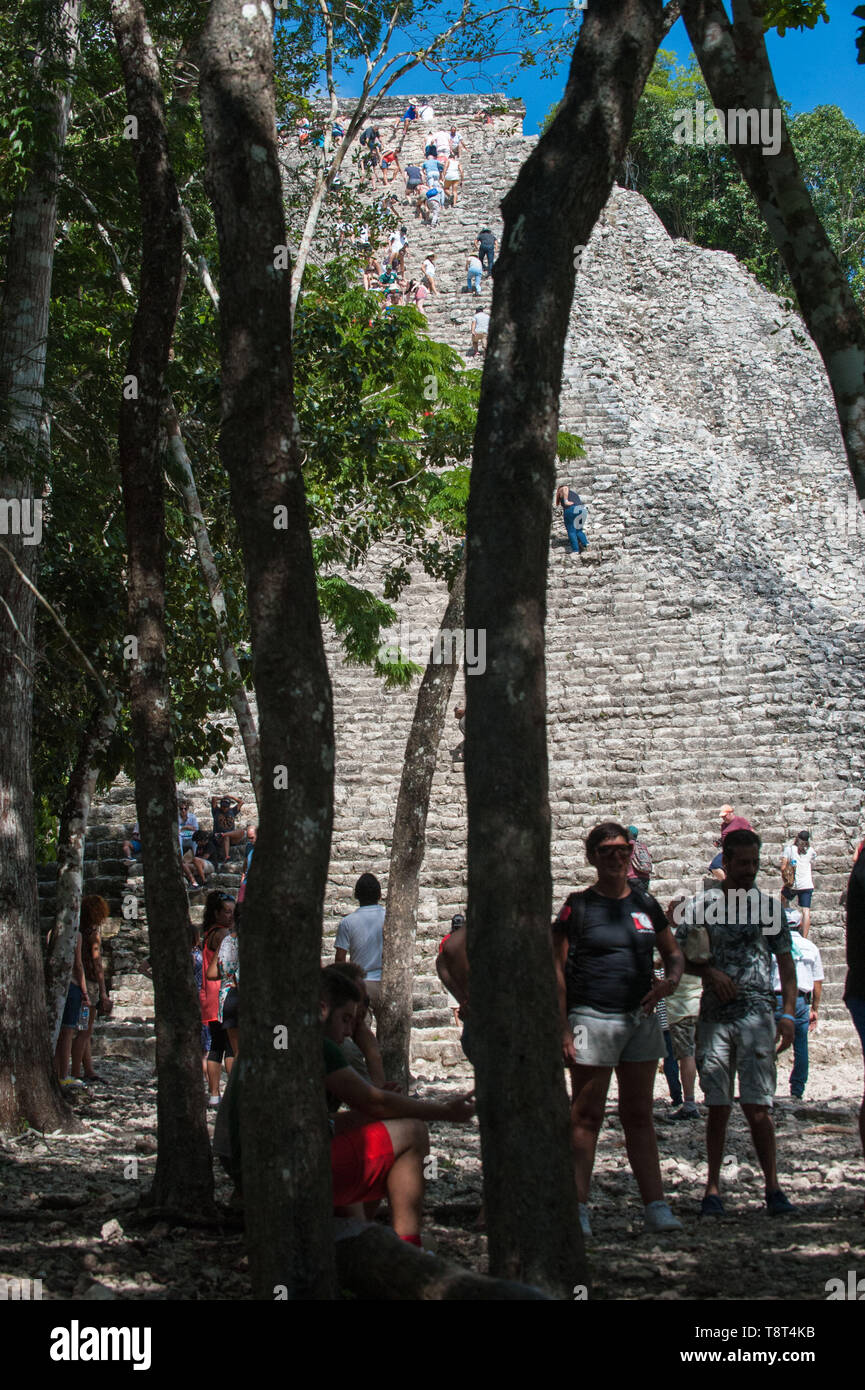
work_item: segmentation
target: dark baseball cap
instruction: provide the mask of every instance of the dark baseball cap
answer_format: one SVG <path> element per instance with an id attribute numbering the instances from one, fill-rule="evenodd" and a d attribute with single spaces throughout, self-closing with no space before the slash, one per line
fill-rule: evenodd
<path id="1" fill-rule="evenodd" d="M 466 919 L 464 915 L 460 914 L 455 914 L 451 920 L 451 927 L 455 930 L 465 925 Z"/>

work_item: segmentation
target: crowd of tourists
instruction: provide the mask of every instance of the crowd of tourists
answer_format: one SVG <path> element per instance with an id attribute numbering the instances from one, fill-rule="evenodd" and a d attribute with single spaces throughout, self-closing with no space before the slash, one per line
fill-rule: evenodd
<path id="1" fill-rule="evenodd" d="M 707 1169 L 700 1216 L 723 1218 L 722 1159 L 732 1105 L 738 1097 L 762 1172 L 767 1211 L 782 1218 L 795 1211 L 779 1180 L 773 1119 L 779 1055 L 792 1049 L 788 1085 L 793 1104 L 802 1099 L 808 1079 L 808 1038 L 818 1026 L 824 968 L 810 933 L 816 854 L 808 829 L 798 831 L 783 846 L 778 897 L 756 888 L 762 840 L 750 822 L 726 804 L 700 892 L 675 894 L 664 907 L 651 892 L 654 858 L 638 827 L 605 820 L 586 838 L 586 859 L 596 877 L 589 887 L 569 895 L 552 925 L 551 945 L 558 987 L 563 1062 L 569 1075 L 575 1182 L 583 1233 L 591 1236 L 589 1197 L 596 1148 L 614 1070 L 628 1158 L 643 1202 L 646 1228 L 663 1232 L 682 1228 L 663 1192 L 655 1125 L 654 1084 L 662 1066 L 670 1092 L 669 1123 L 696 1121 L 705 1106 Z M 381 1016 L 386 913 L 380 881 L 368 871 L 354 885 L 358 907 L 339 921 L 332 965 L 321 965 L 320 1016 L 331 1144 L 335 1212 L 363 1216 L 386 1195 L 395 1232 L 419 1245 L 429 1121 L 468 1122 L 475 1110 L 471 1092 L 440 1102 L 410 1097 L 386 1080 L 375 1029 Z M 191 927 L 190 945 L 201 1006 L 201 1049 L 209 1106 L 218 1111 L 213 1147 L 239 1188 L 241 1173 L 237 1117 L 243 1070 L 239 1057 L 240 997 L 238 930 L 255 837 L 249 826 L 243 880 L 237 896 L 217 889 L 208 893 L 201 928 Z M 87 1081 L 97 1081 L 89 1048 L 95 1010 L 109 1011 L 98 931 L 109 912 L 103 898 L 84 898 L 73 972 L 57 1050 L 57 1073 L 68 1086 L 82 1069 Z M 865 841 L 859 846 L 846 893 L 848 970 L 844 998 L 865 1049 Z M 471 1062 L 472 1028 L 466 919 L 458 913 L 439 949 L 437 969 Z M 244 838 L 237 821 L 243 802 L 216 796 L 210 838 L 216 863 Z M 179 802 L 179 831 L 201 834 L 188 802 Z M 865 1100 L 859 1125 L 865 1152 Z M 220 1102 L 222 1069 L 229 1079 Z"/>
<path id="2" fill-rule="evenodd" d="M 380 295 L 384 313 L 402 306 L 413 306 L 425 314 L 427 298 L 441 294 L 436 252 L 430 252 L 413 267 L 408 226 L 403 223 L 408 214 L 434 229 L 446 208 L 457 208 L 465 180 L 464 159 L 469 153 L 465 138 L 455 123 L 435 130 L 432 108 L 419 108 L 412 102 L 389 134 L 379 125 L 370 124 L 360 135 L 362 181 L 375 189 L 380 182 L 383 190 L 378 210 L 396 217 L 402 224 L 378 245 L 371 244 L 369 229 L 363 227 L 356 248 L 364 258 L 362 280 L 364 288 Z M 464 293 L 479 297 L 485 278 L 492 274 L 498 241 L 489 226 L 481 227 L 466 252 Z M 402 166 L 395 143 L 400 125 L 404 133 L 416 121 L 428 123 L 423 161 Z M 488 309 L 479 306 L 471 319 L 469 355 L 484 354 L 489 326 Z M 334 141 L 342 139 L 345 129 L 337 118 L 331 131 Z M 301 145 L 310 139 L 305 125 L 300 131 Z M 487 112 L 478 112 L 475 119 L 488 122 Z M 343 240 L 349 235 L 349 227 L 342 225 Z"/>
<path id="3" fill-rule="evenodd" d="M 571 1085 L 571 1134 L 581 1227 L 591 1236 L 589 1197 L 596 1147 L 613 1071 L 617 1077 L 618 1109 L 648 1231 L 677 1231 L 682 1225 L 663 1192 L 655 1124 L 654 1090 L 660 1063 L 671 1086 L 670 1123 L 700 1119 L 695 1091 L 698 1078 L 706 1119 L 707 1171 L 699 1215 L 710 1219 L 726 1215 L 721 1186 L 724 1143 L 734 1100 L 738 1097 L 763 1175 L 766 1209 L 779 1218 L 796 1212 L 779 1181 L 772 1110 L 776 1100 L 776 1057 L 793 1048 L 789 1087 L 793 1103 L 803 1096 L 808 1074 L 807 1036 L 817 1027 L 823 974 L 819 951 L 809 938 L 815 852 L 807 829 L 785 843 L 780 863 L 781 889 L 778 898 L 756 888 L 762 840 L 747 819 L 724 806 L 716 846 L 699 893 L 675 896 L 663 907 L 651 893 L 653 855 L 635 826 L 603 821 L 588 834 L 585 853 L 596 878 L 589 887 L 568 897 L 552 926 L 552 949 L 558 983 L 563 1059 Z M 408 1097 L 387 1083 L 370 1017 L 378 1018 L 382 1002 L 382 960 L 387 919 L 379 880 L 365 872 L 354 886 L 359 908 L 342 919 L 336 935 L 334 964 L 322 968 L 320 1008 L 336 1214 L 368 1216 L 385 1195 L 396 1234 L 419 1244 L 428 1120 L 468 1121 L 475 1110 L 471 1092 L 441 1103 Z M 865 855 L 857 854 L 847 893 L 849 968 L 844 998 L 865 1048 Z M 471 1019 L 466 917 L 457 913 L 439 950 L 436 966 L 471 1062 Z M 213 1144 L 236 1183 L 240 1181 L 237 1126 L 230 1123 L 238 1091 L 231 1082 L 221 1108 Z M 865 1101 L 859 1123 L 865 1152 Z"/>
<path id="4" fill-rule="evenodd" d="M 208 879 L 228 864 L 234 848 L 242 845 L 243 864 L 237 896 L 217 889 L 207 895 L 202 927 L 190 926 L 190 944 L 201 1009 L 202 1066 L 212 1107 L 219 1105 L 219 1082 L 223 1065 L 228 1072 L 237 1049 L 238 974 L 237 927 L 257 835 L 257 827 L 250 823 L 244 828 L 238 823 L 244 802 L 231 795 L 217 795 L 210 799 L 210 827 L 202 826 L 188 797 L 178 798 L 178 831 L 181 867 L 188 892 L 195 894 L 205 889 Z M 103 897 L 89 894 L 83 898 L 72 968 L 55 1055 L 55 1071 L 62 1088 L 78 1088 L 103 1082 L 93 1064 L 90 1042 L 97 1016 L 108 1018 L 114 1009 L 106 985 L 102 956 L 102 928 L 111 913 Z M 131 868 L 143 851 L 137 822 L 129 839 L 123 842 L 124 865 Z"/>

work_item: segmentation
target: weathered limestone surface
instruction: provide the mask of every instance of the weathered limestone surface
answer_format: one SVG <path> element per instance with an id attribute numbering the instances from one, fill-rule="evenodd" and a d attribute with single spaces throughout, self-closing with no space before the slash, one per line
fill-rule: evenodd
<path id="1" fill-rule="evenodd" d="M 584 256 L 576 290 L 567 351 L 561 424 L 583 436 L 588 456 L 565 471 L 589 505 L 589 556 L 582 564 L 570 556 L 561 519 L 551 509 L 548 650 L 554 897 L 589 880 L 581 843 L 594 822 L 609 816 L 637 823 L 656 860 L 655 889 L 662 900 L 681 885 L 694 892 L 713 852 L 720 804 L 729 801 L 759 829 L 765 841 L 762 886 L 777 892 L 781 843 L 807 825 L 818 854 L 813 922 L 830 981 L 820 1037 L 843 1052 L 858 1046 L 839 997 L 843 968 L 843 916 L 837 903 L 862 826 L 865 707 L 865 626 L 862 614 L 865 525 L 850 484 L 831 397 L 818 355 L 798 318 L 730 256 L 671 240 L 641 195 L 617 188 Z M 415 693 L 385 693 L 367 671 L 343 664 L 333 635 L 328 636 L 337 726 L 336 821 L 325 933 L 328 944 L 361 870 L 385 877 L 402 757 Z M 436 250 L 440 295 L 427 300 L 430 333 L 468 355 L 471 317 L 491 297 L 486 277 L 480 301 L 462 292 L 464 264 L 480 226 L 502 231 L 497 207 L 534 143 L 520 134 L 520 106 L 489 127 L 462 121 L 469 152 L 460 204 L 427 229 L 401 204 L 409 230 L 408 270 L 417 276 L 427 251 Z M 433 963 L 451 914 L 465 907 L 465 797 L 457 725 L 449 720 L 434 784 L 419 915 L 415 1070 L 449 1068 L 462 1058 Z M 399 603 L 401 643 L 420 662 L 445 606 L 444 588 L 419 574 Z M 131 787 L 118 784 L 95 812 L 91 854 L 116 861 L 116 838 L 134 817 Z M 250 793 L 239 738 L 224 772 L 190 789 L 200 812 L 215 787 Z M 149 990 L 134 972 L 134 934 L 125 931 L 131 1017 L 149 1015 Z M 468 97 L 432 101 L 447 124 L 479 104 Z M 400 159 L 421 154 L 426 128 L 408 135 Z M 388 129 L 405 105 L 400 97 L 387 105 L 380 124 Z M 374 584 L 381 558 L 372 556 L 367 577 Z M 466 677 L 456 685 L 454 704 L 464 698 Z"/>

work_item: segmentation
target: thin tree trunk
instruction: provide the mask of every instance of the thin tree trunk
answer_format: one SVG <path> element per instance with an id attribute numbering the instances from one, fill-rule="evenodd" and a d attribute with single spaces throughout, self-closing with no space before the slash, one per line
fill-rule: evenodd
<path id="1" fill-rule="evenodd" d="M 214 207 L 220 248 L 221 453 L 228 473 L 244 554 L 263 772 L 260 830 L 244 905 L 240 942 L 243 988 L 242 1056 L 246 1078 L 241 1107 L 244 1202 L 255 1297 L 272 1299 L 277 1286 L 293 1299 L 332 1298 L 336 1289 L 331 1223 L 330 1159 L 319 1013 L 321 929 L 333 814 L 333 700 L 322 640 L 292 384 L 291 283 L 276 140 L 271 26 L 266 6 L 254 8 L 238 0 L 213 0 L 201 46 L 201 104 L 207 156 L 207 184 Z"/>
<path id="2" fill-rule="evenodd" d="M 763 30 L 764 5 L 743 0 L 734 0 L 732 27 L 720 0 L 682 0 L 683 18 L 714 104 L 723 111 L 743 109 L 771 112 L 780 124 L 781 138 L 778 154 L 764 154 L 762 144 L 733 143 L 730 149 L 756 200 L 790 276 L 805 321 L 823 360 L 833 393 L 850 469 L 859 499 L 865 504 L 865 323 L 847 279 L 816 212 L 794 154 L 768 57 Z"/>
<path id="3" fill-rule="evenodd" d="M 129 113 L 137 118 L 136 166 L 142 213 L 142 252 L 139 301 L 133 325 L 126 377 L 127 389 L 121 404 L 118 438 L 128 545 L 130 634 L 138 641 L 130 677 L 136 801 L 143 851 L 145 896 L 155 997 L 157 1090 L 157 1164 L 150 1199 L 158 1209 L 201 1212 L 212 1204 L 212 1168 L 201 1086 L 200 1018 L 190 959 L 188 904 L 181 877 L 170 697 L 166 660 L 164 480 L 158 445 L 165 374 L 183 281 L 182 234 L 177 191 L 167 149 L 162 91 L 156 54 L 140 0 L 112 0 L 111 15 L 125 83 Z"/>
<path id="4" fill-rule="evenodd" d="M 379 1037 L 386 1077 L 407 1089 L 413 1003 L 414 960 L 420 873 L 424 857 L 426 824 L 438 751 L 460 655 L 455 638 L 462 635 L 464 625 L 465 565 L 463 560 L 454 581 L 440 631 L 418 691 L 414 716 L 406 747 L 394 824 L 388 880 L 386 927 L 384 937 L 382 996 Z"/>
<path id="5" fill-rule="evenodd" d="M 45 114 L 45 146 L 26 185 L 13 203 L 6 260 L 6 279 L 0 313 L 0 406 L 3 410 L 0 497 L 8 506 L 24 520 L 17 534 L 8 535 L 9 560 L 0 555 L 0 700 L 4 728 L 0 740 L 0 1132 L 18 1132 L 22 1124 L 48 1130 L 78 1128 L 54 1079 L 44 988 L 35 866 L 31 750 L 35 616 L 35 596 L 28 584 L 36 576 L 41 500 L 34 500 L 36 463 L 47 447 L 47 429 L 42 414 L 60 158 L 66 138 L 70 104 L 71 76 L 46 89 L 42 69 L 66 66 L 70 74 L 78 43 L 79 0 L 45 4 L 34 69 L 36 100 Z"/>
<path id="6" fill-rule="evenodd" d="M 220 580 L 202 511 L 192 468 L 183 440 L 180 425 L 172 399 L 167 395 L 164 422 L 169 450 L 182 476 L 181 494 L 186 512 L 192 526 L 200 565 L 217 625 L 219 658 L 225 674 L 237 686 L 230 698 L 244 745 L 256 802 L 260 802 L 260 761 L 257 729 L 248 699 L 234 648 L 228 636 L 227 612 Z M 135 299 L 134 290 L 108 232 L 100 221 L 98 211 L 90 199 L 79 189 L 74 188 L 90 214 L 98 234 L 110 256 L 121 287 L 130 299 Z M 200 254 L 196 263 L 188 254 L 185 259 L 198 275 L 217 310 L 219 299 L 204 255 Z M 185 236 L 194 243 L 197 239 L 189 215 L 181 202 L 179 209 Z"/>
<path id="7" fill-rule="evenodd" d="M 558 415 L 564 346 L 573 294 L 575 246 L 584 246 L 608 197 L 629 137 L 635 109 L 662 34 L 663 7 L 648 0 L 624 0 L 618 5 L 591 5 L 585 14 L 562 103 L 503 203 L 504 229 L 496 271 L 489 347 L 482 382 L 468 510 L 466 628 L 486 632 L 487 671 L 483 679 L 467 682 L 466 771 L 468 802 L 468 927 L 473 1043 L 492 1274 L 537 1285 L 558 1296 L 587 1281 L 574 1185 L 550 933 L 552 917 L 544 649 L 550 501 L 554 488 Z"/>
<path id="8" fill-rule="evenodd" d="M 173 404 L 169 403 L 166 422 L 169 449 L 182 477 L 181 494 L 186 512 L 192 527 L 202 575 L 206 584 L 217 629 L 218 652 L 223 671 L 232 684 L 231 702 L 244 746 L 255 798 L 260 810 L 261 802 L 261 768 L 259 738 L 255 719 L 250 706 L 235 650 L 228 631 L 228 615 L 219 575 L 202 511 L 192 468 L 183 441 L 179 422 Z"/>
<path id="9" fill-rule="evenodd" d="M 56 1046 L 74 957 L 83 888 L 83 869 L 86 832 L 92 798 L 99 772 L 98 757 L 105 750 L 116 726 L 120 705 L 119 696 L 107 703 L 100 699 L 84 731 L 75 764 L 68 781 L 65 801 L 59 824 L 57 861 L 58 865 L 55 900 L 55 922 L 46 967 L 46 991 L 52 1049 Z"/>

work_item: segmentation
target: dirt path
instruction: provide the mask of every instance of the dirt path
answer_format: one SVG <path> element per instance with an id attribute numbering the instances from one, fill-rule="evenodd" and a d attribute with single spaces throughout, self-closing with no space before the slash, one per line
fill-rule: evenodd
<path id="1" fill-rule="evenodd" d="M 657 1087 L 656 1119 L 666 1191 L 686 1230 L 664 1236 L 646 1234 L 618 1120 L 612 1115 L 601 1134 L 592 1197 L 593 1239 L 589 1247 L 595 1300 L 826 1300 L 826 1282 L 854 1270 L 865 1277 L 865 1168 L 859 1143 L 857 1115 L 862 1083 L 861 1064 L 848 1062 L 813 1070 L 805 1102 L 776 1107 L 781 1184 L 800 1210 L 788 1219 L 772 1219 L 764 1211 L 762 1185 L 742 1118 L 735 1111 L 728 1139 L 724 1194 L 729 1216 L 720 1224 L 697 1220 L 704 1165 L 703 1123 L 664 1124 L 663 1077 Z M 0 1278 L 41 1278 L 44 1299 L 241 1299 L 250 1297 L 239 1218 L 228 1210 L 229 1186 L 218 1171 L 218 1197 L 226 1212 L 223 1231 L 135 1227 L 134 1207 L 155 1163 L 155 1085 L 146 1065 L 100 1063 L 111 1085 L 79 1096 L 74 1103 L 87 1125 L 84 1136 L 45 1138 L 32 1134 L 0 1144 Z M 428 1185 L 428 1233 L 441 1254 L 483 1270 L 487 1243 L 475 1224 L 480 1209 L 481 1177 L 477 1127 L 435 1127 L 432 1146 L 438 1170 Z M 443 1089 L 424 1083 L 423 1094 Z"/>

